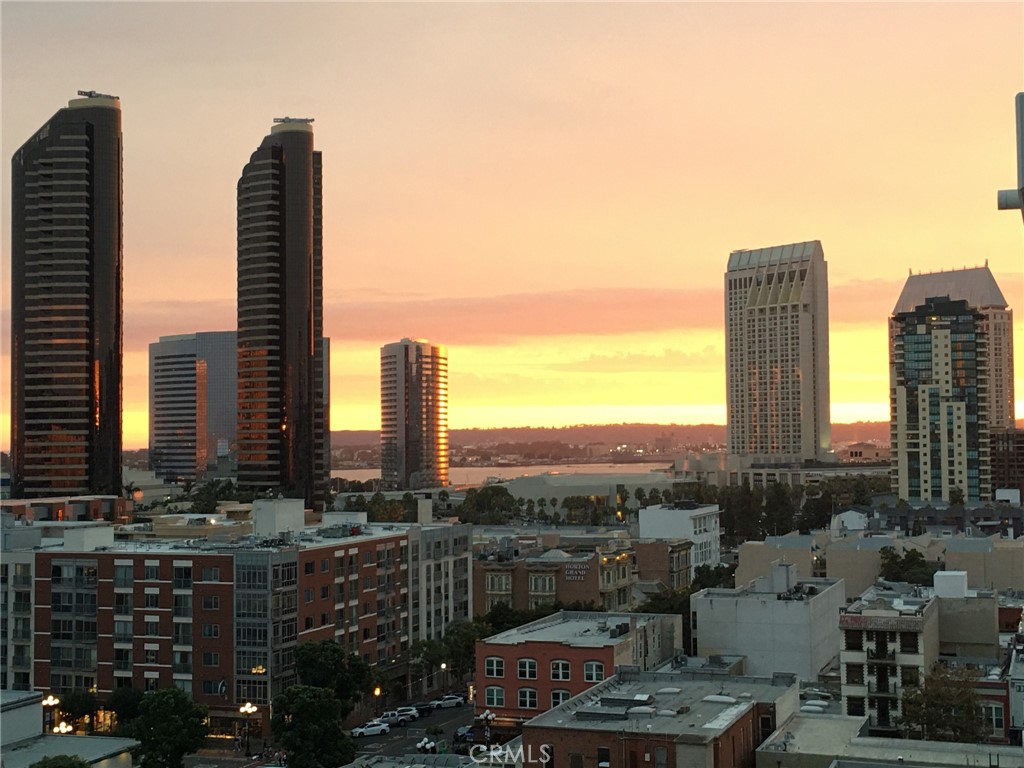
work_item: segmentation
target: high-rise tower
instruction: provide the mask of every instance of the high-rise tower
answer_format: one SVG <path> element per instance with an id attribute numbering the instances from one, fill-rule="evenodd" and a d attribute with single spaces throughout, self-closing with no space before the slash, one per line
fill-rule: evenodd
<path id="1" fill-rule="evenodd" d="M 423 341 L 406 338 L 399 342 L 386 345 L 381 349 L 381 469 L 383 490 L 408 490 L 439 487 L 448 485 L 447 348 Z"/>
<path id="2" fill-rule="evenodd" d="M 85 91 L 46 122 L 12 157 L 12 321 L 11 436 L 13 496 L 35 497 L 97 493 L 121 494 L 122 284 L 122 142 L 119 98 Z"/>
<path id="3" fill-rule="evenodd" d="M 891 435 L 891 478 L 893 491 L 904 499 L 949 499 L 956 488 L 969 500 L 991 499 L 990 431 L 1013 427 L 1014 401 L 1012 342 L 1012 312 L 987 266 L 946 272 L 910 275 L 889 320 Z"/>
<path id="4" fill-rule="evenodd" d="M 322 319 L 322 192 L 321 153 L 313 149 L 312 120 L 279 118 L 244 168 L 237 187 L 238 313 L 238 485 L 260 494 L 270 492 L 305 499 L 307 506 L 322 510 L 329 477 L 327 364 Z"/>
<path id="5" fill-rule="evenodd" d="M 731 253 L 725 278 L 727 417 L 727 441 L 729 453 L 779 463 L 826 459 L 831 447 L 827 267 L 819 240 L 756 250 L 741 250 Z"/>
<path id="6" fill-rule="evenodd" d="M 236 442 L 237 416 L 237 337 L 235 330 L 167 336 L 149 345 L 149 466 L 159 477 L 173 481 L 181 479 L 196 479 L 206 474 L 208 466 L 216 463 L 219 445 L 226 449 Z"/>

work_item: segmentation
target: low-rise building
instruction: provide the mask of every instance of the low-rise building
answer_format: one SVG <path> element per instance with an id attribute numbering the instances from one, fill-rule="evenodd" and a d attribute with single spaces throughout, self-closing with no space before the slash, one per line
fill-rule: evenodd
<path id="1" fill-rule="evenodd" d="M 658 673 L 622 669 L 612 678 L 530 720 L 523 728 L 522 744 L 525 755 L 551 754 L 549 765 L 577 768 L 671 768 L 753 766 L 754 750 L 800 707 L 795 677 L 781 674 L 766 678 L 723 676 L 698 671 Z"/>
<path id="2" fill-rule="evenodd" d="M 778 562 L 772 565 L 771 577 L 762 577 L 735 588 L 707 588 L 691 596 L 691 611 L 695 619 L 696 655 L 705 656 L 724 654 L 746 656 L 746 673 L 753 675 L 769 675 L 775 672 L 793 673 L 803 681 L 815 682 L 834 662 L 839 652 L 838 614 L 845 601 L 844 582 L 826 578 L 800 577 L 794 564 Z"/>
<path id="3" fill-rule="evenodd" d="M 721 536 L 720 517 L 721 511 L 718 505 L 703 505 L 690 501 L 644 507 L 638 513 L 640 539 L 688 539 L 693 542 L 690 560 L 693 569 L 703 566 L 715 567 L 720 563 L 720 540 Z"/>
<path id="4" fill-rule="evenodd" d="M 476 648 L 476 706 L 479 713 L 488 710 L 495 715 L 498 727 L 521 723 L 540 712 L 555 706 L 612 675 L 616 668 L 626 665 L 643 670 L 653 669 L 675 655 L 682 641 L 682 616 L 674 615 L 561 611 L 550 616 L 478 641 Z"/>

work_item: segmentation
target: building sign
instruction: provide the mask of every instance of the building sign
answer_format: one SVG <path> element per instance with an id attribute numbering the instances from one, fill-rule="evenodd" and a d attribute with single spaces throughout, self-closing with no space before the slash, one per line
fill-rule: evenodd
<path id="1" fill-rule="evenodd" d="M 589 561 L 582 563 L 567 563 L 564 567 L 564 576 L 566 581 L 584 581 L 589 573 L 590 565 Z"/>

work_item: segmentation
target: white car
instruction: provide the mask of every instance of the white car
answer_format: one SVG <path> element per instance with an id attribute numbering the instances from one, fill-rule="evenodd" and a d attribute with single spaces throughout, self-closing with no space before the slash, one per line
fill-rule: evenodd
<path id="1" fill-rule="evenodd" d="M 414 707 L 410 706 L 396 708 L 396 711 L 398 715 L 408 718 L 410 720 L 414 720 L 418 719 L 420 715 L 418 710 Z"/>
<path id="2" fill-rule="evenodd" d="M 385 734 L 390 733 L 390 726 L 386 723 L 378 721 L 370 721 L 352 729 L 351 734 L 352 737 L 358 737 Z"/>
<path id="3" fill-rule="evenodd" d="M 442 697 L 435 699 L 430 702 L 435 709 L 458 707 L 463 706 L 465 702 L 462 696 L 455 694 L 449 694 Z"/>

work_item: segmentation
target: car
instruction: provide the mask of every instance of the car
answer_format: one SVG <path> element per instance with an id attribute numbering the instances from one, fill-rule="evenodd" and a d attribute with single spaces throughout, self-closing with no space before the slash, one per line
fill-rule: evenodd
<path id="1" fill-rule="evenodd" d="M 390 732 L 390 726 L 386 723 L 379 720 L 372 720 L 352 729 L 351 734 L 352 737 L 359 737 L 386 734 Z"/>
<path id="2" fill-rule="evenodd" d="M 411 721 L 415 719 L 412 715 L 407 714 L 403 714 L 396 710 L 386 711 L 376 719 L 390 726 L 403 726 L 408 725 Z"/>
<path id="3" fill-rule="evenodd" d="M 417 710 L 420 717 L 422 717 L 434 713 L 434 706 L 429 702 L 418 702 L 409 706 Z"/>
<path id="4" fill-rule="evenodd" d="M 399 707 L 395 710 L 399 715 L 409 717 L 410 722 L 420 718 L 420 713 L 416 707 L 412 706 L 402 706 L 404 707 Z"/>
<path id="5" fill-rule="evenodd" d="M 474 743 L 475 739 L 475 734 L 472 726 L 466 725 L 468 726 L 461 726 L 456 729 L 453 736 L 453 743 Z"/>
<path id="6" fill-rule="evenodd" d="M 465 701 L 462 696 L 455 694 L 448 694 L 442 697 L 434 699 L 430 703 L 435 709 L 439 709 L 456 707 L 460 707 L 464 705 Z"/>

